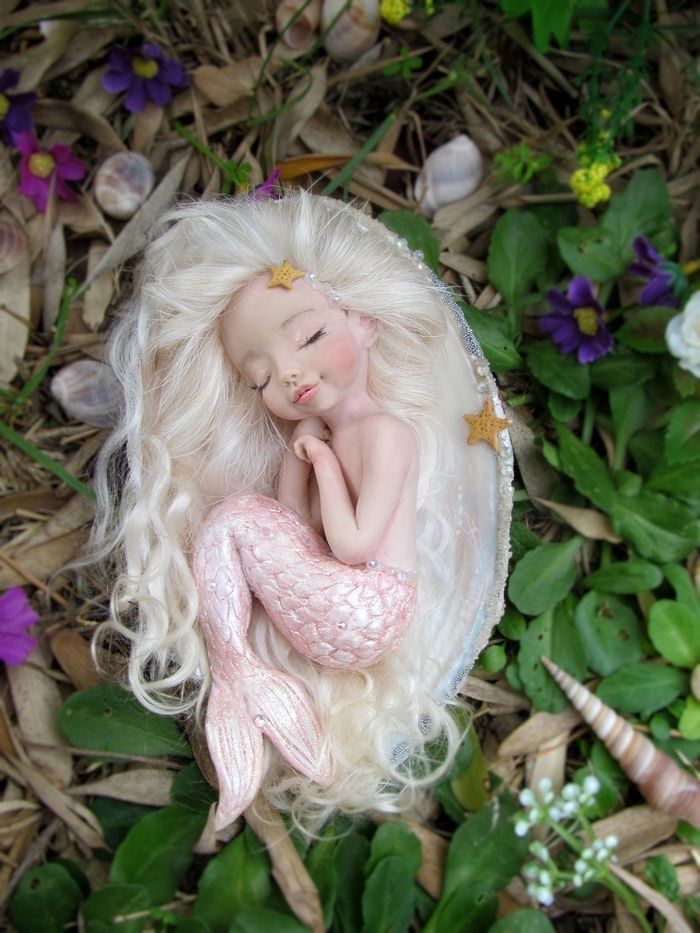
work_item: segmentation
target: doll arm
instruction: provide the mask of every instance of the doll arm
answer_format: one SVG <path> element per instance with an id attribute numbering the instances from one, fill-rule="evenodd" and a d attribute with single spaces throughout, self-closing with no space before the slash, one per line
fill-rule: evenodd
<path id="1" fill-rule="evenodd" d="M 295 453 L 293 448 L 295 440 L 302 434 L 310 434 L 321 439 L 329 438 L 329 432 L 321 419 L 307 418 L 299 422 L 291 436 L 288 448 L 285 452 L 277 483 L 277 498 L 279 502 L 295 511 L 301 518 L 318 531 L 322 531 L 322 524 L 317 483 L 312 473 L 312 468 L 309 462 L 300 459 Z"/>
<path id="2" fill-rule="evenodd" d="M 363 474 L 362 485 L 356 508 L 353 505 L 340 464 L 332 450 L 317 438 L 305 436 L 296 442 L 297 450 L 308 457 L 313 465 L 320 495 L 323 530 L 331 550 L 338 559 L 347 564 L 358 564 L 373 558 L 400 501 L 403 485 L 417 456 L 415 441 L 411 429 L 391 416 L 377 416 L 371 429 L 364 437 L 361 450 Z"/>

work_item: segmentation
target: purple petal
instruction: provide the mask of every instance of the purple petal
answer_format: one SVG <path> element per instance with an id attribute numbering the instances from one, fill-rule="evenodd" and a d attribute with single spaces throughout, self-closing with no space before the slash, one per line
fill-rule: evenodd
<path id="1" fill-rule="evenodd" d="M 42 179 L 33 175 L 27 169 L 23 171 L 24 166 L 20 165 L 20 180 L 19 187 L 20 193 L 27 197 L 32 199 L 37 210 L 43 214 L 46 210 L 51 179 L 51 176 Z"/>
<path id="2" fill-rule="evenodd" d="M 177 60 L 167 59 L 162 61 L 158 75 L 158 79 L 172 86 L 179 87 L 186 87 L 189 83 L 189 79 L 184 68 Z"/>
<path id="3" fill-rule="evenodd" d="M 9 68 L 0 70 L 0 93 L 13 88 L 18 84 L 20 75 L 18 71 L 14 69 Z"/>
<path id="4" fill-rule="evenodd" d="M 676 307 L 678 303 L 673 296 L 671 276 L 667 276 L 662 274 L 656 274 L 642 290 L 640 296 L 640 304 L 645 307 L 654 306 L 659 306 Z"/>
<path id="5" fill-rule="evenodd" d="M 575 308 L 584 307 L 591 307 L 600 308 L 593 292 L 590 280 L 584 276 L 576 276 L 571 279 L 568 289 L 568 296 L 570 300 Z"/>
<path id="6" fill-rule="evenodd" d="M 158 79 L 153 78 L 146 81 L 146 90 L 152 102 L 161 107 L 166 106 L 172 100 L 172 93 L 170 87 Z"/>
<path id="7" fill-rule="evenodd" d="M 57 174 L 59 178 L 69 180 L 80 180 L 85 176 L 86 170 L 81 160 L 76 157 L 68 146 L 57 144 L 51 148 L 51 154 L 55 159 L 57 167 Z"/>
<path id="8" fill-rule="evenodd" d="M 573 313 L 574 307 L 567 297 L 562 293 L 556 289 L 549 289 L 546 294 L 547 299 L 557 313 L 564 315 L 570 315 Z"/>
<path id="9" fill-rule="evenodd" d="M 154 44 L 150 43 L 145 43 L 140 48 L 137 54 L 144 58 L 160 62 L 164 61 L 164 57 L 160 48 Z"/>
<path id="10" fill-rule="evenodd" d="M 602 324 L 595 336 L 584 339 L 578 351 L 578 359 L 579 363 L 585 364 L 593 362 L 611 351 L 614 344 L 614 339 L 612 335 Z"/>
<path id="11" fill-rule="evenodd" d="M 16 666 L 25 662 L 27 657 L 36 644 L 36 639 L 28 634 L 21 633 L 14 635 L 0 635 L 0 659 L 9 665 Z"/>
<path id="12" fill-rule="evenodd" d="M 662 257 L 653 247 L 650 241 L 645 236 L 637 236 L 633 242 L 633 249 L 639 261 L 643 263 L 647 263 L 651 265 L 655 265 L 663 261 Z"/>
<path id="13" fill-rule="evenodd" d="M 108 61 L 109 69 L 115 71 L 122 71 L 131 72 L 131 62 L 134 54 L 131 51 L 121 47 L 111 49 Z"/>
<path id="14" fill-rule="evenodd" d="M 14 101 L 12 101 L 3 121 L 5 128 L 14 134 L 21 132 L 31 132 L 33 125 L 33 119 L 27 108 L 20 106 L 16 106 Z"/>
<path id="15" fill-rule="evenodd" d="M 133 113 L 137 113 L 144 110 L 148 102 L 148 97 L 146 91 L 146 85 L 143 79 L 136 77 L 135 76 L 124 102 L 126 109 Z"/>
<path id="16" fill-rule="evenodd" d="M 40 617 L 30 605 L 24 590 L 20 586 L 9 588 L 0 598 L 0 632 L 16 632 L 36 623 Z"/>
<path id="17" fill-rule="evenodd" d="M 102 75 L 102 87 L 109 92 L 114 93 L 120 93 L 126 90 L 130 85 L 134 79 L 133 73 L 130 69 L 126 71 L 109 70 Z"/>
<path id="18" fill-rule="evenodd" d="M 38 150 L 38 143 L 32 132 L 19 132 L 14 137 L 14 143 L 19 152 L 26 156 L 30 155 Z"/>

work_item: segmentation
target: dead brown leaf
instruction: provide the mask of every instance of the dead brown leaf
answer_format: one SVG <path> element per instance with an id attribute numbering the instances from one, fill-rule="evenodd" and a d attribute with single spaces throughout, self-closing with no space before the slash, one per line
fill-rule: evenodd
<path id="1" fill-rule="evenodd" d="M 431 897 L 437 900 L 441 895 L 448 850 L 449 846 L 449 841 L 436 833 L 419 824 L 406 819 L 406 824 L 421 843 L 422 861 L 416 877 L 418 881 Z"/>
<path id="2" fill-rule="evenodd" d="M 549 780 L 555 793 L 559 792 L 564 784 L 569 731 L 565 731 L 543 742 L 537 750 L 528 755 L 526 762 L 527 785 L 537 793 L 542 780 Z"/>
<path id="3" fill-rule="evenodd" d="M 615 533 L 608 517 L 594 509 L 576 507 L 533 496 L 531 500 L 553 511 L 567 522 L 574 530 L 590 539 L 608 541 L 612 543 L 619 543 L 623 540 Z"/>
<path id="4" fill-rule="evenodd" d="M 460 695 L 499 707 L 509 707 L 514 710 L 521 709 L 528 709 L 531 705 L 527 697 L 513 691 L 481 679 L 472 675 L 466 681 L 459 691 Z"/>
<path id="5" fill-rule="evenodd" d="M 59 206 L 58 215 L 65 227 L 82 236 L 96 236 L 109 240 L 113 239 L 111 229 L 89 196 L 79 194 L 77 200 L 73 202 L 61 202 Z"/>
<path id="6" fill-rule="evenodd" d="M 139 153 L 145 156 L 149 155 L 152 149 L 157 135 L 164 121 L 164 110 L 149 101 L 144 110 L 137 114 L 134 123 L 131 139 L 131 150 Z"/>
<path id="7" fill-rule="evenodd" d="M 95 667 L 88 641 L 75 631 L 64 626 L 49 638 L 49 647 L 54 657 L 60 666 L 67 675 L 76 690 L 84 689 L 95 686 L 104 680 Z"/>
<path id="8" fill-rule="evenodd" d="M 0 590 L 25 583 L 30 577 L 23 576 L 21 570 L 26 570 L 29 575 L 45 581 L 74 558 L 87 539 L 87 531 L 82 528 L 64 535 L 50 540 L 36 546 L 32 546 L 23 552 L 21 561 L 14 562 L 21 569 L 15 569 L 4 564 L 0 565 Z"/>
<path id="9" fill-rule="evenodd" d="M 114 280 L 113 273 L 109 272 L 93 279 L 84 296 L 82 318 L 87 327 L 94 331 L 98 330 L 102 325 L 114 291 Z M 90 278 L 92 270 L 101 262 L 108 248 L 107 244 L 99 240 L 94 240 L 89 247 L 88 256 L 88 278 Z"/>
<path id="10" fill-rule="evenodd" d="M 125 151 L 126 147 L 107 121 L 101 116 L 74 102 L 51 99 L 38 100 L 33 109 L 33 114 L 37 124 L 57 129 L 71 131 L 89 137 L 109 150 Z"/>
<path id="11" fill-rule="evenodd" d="M 46 38 L 33 46 L 3 60 L 3 67 L 11 67 L 20 71 L 20 80 L 16 88 L 22 92 L 34 90 L 38 85 L 50 67 L 61 57 L 73 38 L 80 25 L 78 20 L 62 20 L 51 19 Z"/>
<path id="12" fill-rule="evenodd" d="M 666 919 L 668 923 L 668 929 L 674 933 L 692 933 L 692 929 L 683 916 L 678 908 L 673 905 L 669 900 L 637 876 L 616 864 L 610 864 L 611 871 L 630 888 L 638 894 Z"/>
<path id="13" fill-rule="evenodd" d="M 30 256 L 27 248 L 17 264 L 7 272 L 0 276 L 0 382 L 9 383 L 16 374 L 19 362 L 23 358 L 29 335 L 30 305 Z"/>
<path id="14" fill-rule="evenodd" d="M 42 317 L 42 326 L 45 333 L 49 333 L 54 325 L 58 316 L 60 308 L 65 279 L 66 249 L 64 231 L 62 223 L 58 219 L 53 226 L 48 237 L 42 267 L 43 302 Z"/>
<path id="15" fill-rule="evenodd" d="M 580 714 L 571 707 L 555 714 L 539 711 L 530 716 L 520 727 L 515 730 L 500 744 L 498 752 L 499 757 L 519 756 L 533 753 L 543 744 L 555 736 L 560 736 L 568 732 L 576 725 L 581 722 Z"/>
<path id="16" fill-rule="evenodd" d="M 135 769 L 114 774 L 102 779 L 69 788 L 69 793 L 76 796 L 87 796 L 94 795 L 157 807 L 169 806 L 171 802 L 170 792 L 174 775 L 170 770 L 155 768 L 133 768 Z"/>
<path id="17" fill-rule="evenodd" d="M 548 498 L 559 484 L 559 476 L 556 472 L 546 461 L 540 447 L 536 443 L 536 435 L 519 409 L 508 407 L 507 416 L 510 421 L 509 433 L 520 473 L 528 495 L 532 498 Z"/>
<path id="18" fill-rule="evenodd" d="M 276 150 L 279 157 L 284 157 L 305 123 L 317 110 L 324 98 L 326 91 L 327 68 L 325 64 L 318 64 L 311 67 L 309 75 L 304 75 L 300 81 L 293 89 L 290 94 L 289 101 L 294 101 L 279 117 L 276 122 Z"/>
<path id="19" fill-rule="evenodd" d="M 194 71 L 192 76 L 194 85 L 209 102 L 219 107 L 225 107 L 251 95 L 259 75 L 262 60 L 257 56 L 252 56 L 229 64 L 221 68 L 211 65 L 202 65 Z"/>
<path id="20" fill-rule="evenodd" d="M 74 494 L 68 501 L 64 501 L 59 508 L 47 522 L 43 523 L 27 543 L 16 548 L 14 555 L 21 560 L 24 552 L 41 544 L 81 528 L 90 523 L 94 515 L 95 509 L 94 503 L 79 494 Z"/>
<path id="21" fill-rule="evenodd" d="M 677 824 L 677 819 L 662 813 L 646 805 L 627 808 L 593 824 L 593 828 L 597 837 L 603 838 L 613 834 L 618 840 L 617 855 L 621 862 L 631 861 L 642 855 L 662 841 L 673 835 Z"/>

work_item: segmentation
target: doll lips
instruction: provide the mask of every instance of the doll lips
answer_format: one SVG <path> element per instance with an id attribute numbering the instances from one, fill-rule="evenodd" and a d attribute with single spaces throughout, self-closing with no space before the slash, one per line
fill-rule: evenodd
<path id="1" fill-rule="evenodd" d="M 318 384 L 306 385 L 299 388 L 294 397 L 294 403 L 303 405 L 312 400 L 315 395 L 318 388 Z"/>

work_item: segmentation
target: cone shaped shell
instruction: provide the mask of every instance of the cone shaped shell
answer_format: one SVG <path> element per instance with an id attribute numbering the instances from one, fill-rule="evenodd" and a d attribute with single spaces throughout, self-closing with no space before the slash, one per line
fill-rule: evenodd
<path id="1" fill-rule="evenodd" d="M 573 705 L 600 739 L 628 777 L 638 785 L 642 794 L 650 805 L 667 814 L 687 821 L 700 829 L 700 782 L 683 770 L 667 755 L 660 750 L 646 737 L 632 728 L 623 718 L 577 681 L 547 658 L 542 658 L 542 663 Z"/>
<path id="2" fill-rule="evenodd" d="M 379 0 L 353 0 L 349 7 L 334 21 L 345 5 L 345 0 L 324 0 L 322 9 L 321 26 L 324 33 L 334 23 L 324 40 L 324 47 L 331 58 L 339 63 L 348 64 L 355 61 L 376 43 L 379 35 L 381 20 L 379 9 Z"/>
<path id="3" fill-rule="evenodd" d="M 111 368 L 105 364 L 92 359 L 83 359 L 62 367 L 53 378 L 50 387 L 51 393 L 68 415 L 78 420 L 95 427 L 106 428 L 113 426 L 117 419 L 121 408 L 121 388 Z"/>
<path id="4" fill-rule="evenodd" d="M 281 0 L 277 7 L 276 14 L 276 27 L 284 43 L 291 48 L 297 50 L 307 49 L 311 46 L 320 22 L 321 12 L 321 0 Z M 293 20 L 292 24 L 288 25 Z"/>
<path id="5" fill-rule="evenodd" d="M 421 212 L 431 217 L 440 207 L 466 197 L 478 187 L 483 176 L 483 161 L 480 151 L 468 136 L 462 134 L 434 150 L 428 157 L 415 182 L 415 197 L 420 206 Z"/>

